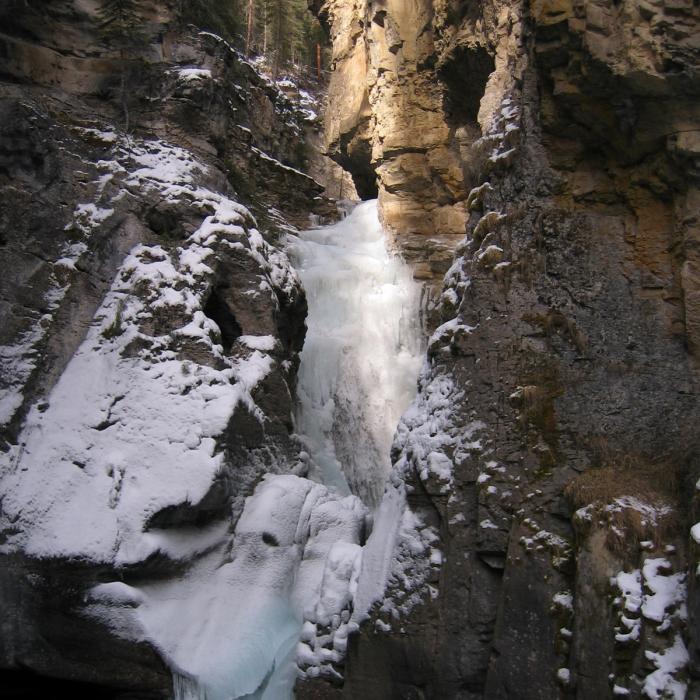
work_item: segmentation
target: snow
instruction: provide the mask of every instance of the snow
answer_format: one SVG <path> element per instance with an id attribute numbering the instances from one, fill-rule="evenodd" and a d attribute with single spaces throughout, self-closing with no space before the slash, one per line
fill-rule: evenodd
<path id="1" fill-rule="evenodd" d="M 266 416 L 253 399 L 254 388 L 275 369 L 275 337 L 244 335 L 237 340 L 244 352 L 232 357 L 223 355 L 216 324 L 202 313 L 218 252 L 234 249 L 259 266 L 256 294 L 285 295 L 297 282 L 285 254 L 267 245 L 246 209 L 222 195 L 196 185 L 207 169 L 188 152 L 159 140 L 115 142 L 114 161 L 101 161 L 100 172 L 121 177 L 126 188 L 146 189 L 167 200 L 188 203 L 203 214 L 200 227 L 174 250 L 157 245 L 137 245 L 125 260 L 81 344 L 41 410 L 35 406 L 29 413 L 18 448 L 2 458 L 3 519 L 13 521 L 12 534 L 2 545 L 2 552 L 23 551 L 27 556 L 77 558 L 122 569 L 154 555 L 187 565 L 181 577 L 130 586 L 118 580 L 100 584 L 86 593 L 87 610 L 125 637 L 151 640 L 173 669 L 175 691 L 180 699 L 205 695 L 212 700 L 256 693 L 259 698 L 283 699 L 294 682 L 296 643 L 305 610 L 323 619 L 339 614 L 356 590 L 361 558 L 359 540 L 365 528 L 366 508 L 353 496 L 342 497 L 299 477 L 267 477 L 246 502 L 234 536 L 233 558 L 225 556 L 231 536 L 226 516 L 203 527 L 154 528 L 148 523 L 163 508 L 197 503 L 208 493 L 223 468 L 224 454 L 218 446 L 236 408 L 242 405 L 265 426 Z M 76 209 L 75 220 L 85 235 L 111 215 L 111 206 L 87 202 Z M 175 349 L 183 339 L 200 344 L 202 363 L 182 358 Z M 162 335 L 152 329 L 155 314 L 169 323 Z"/>
<path id="2" fill-rule="evenodd" d="M 275 338 L 269 335 L 265 336 L 256 336 L 244 335 L 237 338 L 237 342 L 239 342 L 254 350 L 259 350 L 269 352 L 274 350 L 276 343 Z"/>
<path id="3" fill-rule="evenodd" d="M 645 558 L 641 571 L 621 572 L 611 580 L 623 595 L 617 602 L 621 603 L 622 609 L 619 618 L 621 626 L 617 628 L 615 639 L 618 643 L 638 642 L 641 638 L 643 619 L 660 624 L 656 629 L 656 633 L 663 633 L 671 629 L 674 620 L 685 620 L 687 616 L 685 609 L 686 589 L 686 573 L 672 573 L 672 564 L 664 558 Z M 655 700 L 668 697 L 683 699 L 686 693 L 686 683 L 677 677 L 678 672 L 684 669 L 688 661 L 688 653 L 680 635 L 676 634 L 671 645 L 659 650 L 645 649 L 645 655 L 657 668 L 644 678 L 643 691 L 646 696 Z"/>
<path id="4" fill-rule="evenodd" d="M 490 519 L 484 519 L 479 523 L 479 527 L 483 529 L 499 529 L 497 525 L 493 523 Z"/>
<path id="5" fill-rule="evenodd" d="M 642 602 L 642 588 L 641 575 L 639 570 L 635 570 L 631 572 L 621 572 L 612 580 L 616 585 L 622 594 L 624 606 L 624 610 L 633 613 L 639 612 Z"/>
<path id="6" fill-rule="evenodd" d="M 671 575 L 662 575 L 661 571 L 671 571 L 671 564 L 665 558 L 652 558 L 645 561 L 642 569 L 644 582 L 650 593 L 646 595 L 642 608 L 643 615 L 648 619 L 661 623 L 664 619 L 667 610 L 684 602 L 687 596 L 687 592 L 685 584 L 686 575 L 682 572 Z"/>
<path id="7" fill-rule="evenodd" d="M 468 335 L 475 331 L 476 328 L 460 322 L 459 318 L 455 318 L 440 325 L 434 332 L 428 341 L 428 345 L 431 347 L 437 344 L 443 344 L 451 338 L 459 334 L 464 335 Z M 456 298 L 456 292 L 449 290 L 454 293 Z"/>
<path id="8" fill-rule="evenodd" d="M 478 261 L 487 260 L 497 255 L 503 254 L 503 249 L 496 245 L 489 245 L 478 253 L 477 258 Z"/>
<path id="9" fill-rule="evenodd" d="M 554 605 L 558 606 L 564 609 L 569 611 L 573 611 L 573 594 L 569 591 L 563 591 L 565 592 L 560 592 L 554 595 L 553 600 Z"/>
<path id="10" fill-rule="evenodd" d="M 211 70 L 199 68 L 181 68 L 177 70 L 178 79 L 188 82 L 195 82 L 203 80 L 210 80 L 212 76 Z"/>
<path id="11" fill-rule="evenodd" d="M 493 117 L 484 136 L 475 143 L 491 147 L 489 159 L 490 163 L 496 163 L 511 156 L 517 149 L 512 146 L 513 141 L 512 136 L 518 133 L 520 129 L 520 110 L 510 97 L 506 97 L 503 101 L 500 109 Z"/>
<path id="12" fill-rule="evenodd" d="M 224 357 L 215 325 L 202 311 L 217 249 L 234 248 L 251 257 L 261 268 L 260 294 L 290 288 L 295 278 L 284 255 L 266 245 L 249 214 L 239 205 L 194 183 L 206 169 L 183 150 L 155 141 L 133 146 L 126 186 L 152 188 L 167 198 L 189 201 L 207 213 L 200 227 L 175 251 L 156 245 L 137 245 L 125 260 L 86 337 L 49 398 L 47 410 L 33 409 L 3 483 L 6 496 L 3 514 L 16 524 L 2 551 L 22 550 L 31 556 L 81 557 L 123 568 L 155 554 L 188 564 L 181 577 L 130 586 L 118 581 L 98 585 L 87 594 L 90 611 L 117 629 L 152 641 L 173 669 L 176 696 L 181 700 L 205 695 L 211 700 L 248 696 L 277 699 L 291 696 L 298 639 L 304 620 L 315 625 L 302 654 L 311 671 L 330 673 L 345 651 L 348 636 L 384 591 L 405 506 L 401 492 L 391 487 L 375 513 L 373 530 L 365 547 L 360 546 L 369 512 L 356 496 L 295 476 L 267 475 L 248 499 L 235 529 L 231 559 L 223 556 L 230 536 L 226 518 L 198 528 L 157 529 L 149 526 L 150 517 L 169 506 L 201 501 L 224 466 L 217 444 L 240 403 L 264 425 L 265 415 L 253 400 L 253 390 L 277 366 L 271 354 L 278 346 L 274 336 L 242 335 L 236 342 L 246 349 L 242 356 Z M 382 458 L 354 466 L 381 493 L 389 470 L 388 453 L 394 426 L 413 393 L 420 343 L 407 336 L 410 318 L 391 322 L 391 314 L 414 313 L 412 280 L 386 252 L 373 205 L 365 205 L 348 225 L 367 225 L 357 236 L 369 249 L 347 251 L 347 260 L 364 260 L 378 277 L 368 286 L 366 265 L 357 266 L 355 288 L 365 287 L 368 292 L 347 322 L 372 328 L 360 319 L 369 309 L 384 320 L 382 334 L 343 347 L 343 355 L 360 354 L 354 366 L 369 387 L 381 381 L 391 402 L 360 410 L 348 405 L 343 425 L 382 439 L 374 448 Z M 170 348 L 179 337 L 194 340 L 217 362 L 215 367 L 179 358 Z M 177 321 L 165 336 L 145 335 L 141 329 L 156 312 Z M 123 352 L 135 340 L 146 340 L 146 349 L 133 353 Z M 387 355 L 368 367 L 382 342 Z M 103 215 L 97 207 L 81 209 L 94 220 Z M 393 352 L 407 354 L 398 368 Z M 348 401 L 366 397 L 348 393 Z M 337 312 L 326 321 L 337 323 Z"/>
<path id="13" fill-rule="evenodd" d="M 44 298 L 46 310 L 36 321 L 33 326 L 22 334 L 12 346 L 0 346 L 0 375 L 3 379 L 0 389 L 0 425 L 8 423 L 24 401 L 23 388 L 36 367 L 37 357 L 37 347 L 44 336 L 56 311 L 67 292 L 70 282 L 65 277 L 66 272 L 71 273 L 76 270 L 76 263 L 88 249 L 88 242 L 94 230 L 107 220 L 114 212 L 113 208 L 100 206 L 93 202 L 79 203 L 74 210 L 72 221 L 65 228 L 72 229 L 81 236 L 81 240 L 73 242 L 67 241 L 60 251 L 49 278 L 49 287 Z M 102 132 L 92 129 L 80 129 L 80 131 L 93 137 L 99 136 L 107 144 L 113 143 L 113 132 Z M 57 276 L 57 268 L 61 271 Z"/>
<path id="14" fill-rule="evenodd" d="M 1 526 L 9 534 L 0 551 L 30 556 L 85 560 L 119 570 L 155 556 L 182 567 L 178 576 L 144 580 L 130 585 L 119 580 L 104 582 L 86 592 L 87 611 L 127 638 L 151 641 L 172 669 L 176 699 L 290 698 L 298 663 L 307 675 L 336 675 L 348 641 L 393 580 L 408 582 L 406 606 L 414 605 L 425 590 L 406 567 L 409 556 L 423 556 L 426 567 L 440 567 L 443 558 L 433 533 L 407 507 L 401 466 L 392 473 L 389 455 L 396 424 L 414 396 L 422 349 L 418 287 L 406 266 L 388 252 L 373 203 L 362 204 L 338 226 L 308 232 L 291 243 L 310 297 L 309 335 L 298 380 L 303 407 L 296 424 L 308 451 L 312 479 L 268 473 L 245 501 L 233 535 L 227 514 L 202 527 L 153 527 L 152 518 L 166 508 L 194 506 L 208 494 L 225 468 L 222 441 L 232 416 L 242 407 L 265 428 L 266 416 L 254 397 L 256 387 L 277 368 L 278 341 L 272 335 L 243 335 L 236 340 L 237 355 L 224 355 L 217 325 L 203 313 L 219 253 L 232 250 L 249 257 L 260 269 L 253 294 L 283 295 L 298 283 L 286 255 L 265 242 L 249 212 L 237 202 L 200 185 L 208 169 L 187 151 L 157 139 L 112 138 L 104 136 L 113 158 L 98 163 L 97 197 L 76 207 L 74 221 L 83 238 L 62 253 L 59 264 L 69 269 L 86 250 L 90 232 L 108 220 L 118 199 L 143 190 L 163 201 L 189 205 L 203 216 L 200 227 L 177 247 L 138 244 L 126 258 L 79 347 L 42 408 L 31 407 L 17 448 L 1 457 L 0 488 L 4 494 Z M 420 435 L 426 476 L 449 484 L 454 464 L 447 448 L 474 443 L 479 423 L 454 428 L 446 439 Z M 444 378 L 427 385 L 427 403 L 414 410 L 412 422 L 425 410 L 447 413 L 456 389 Z M 8 395 L 0 399 L 4 412 L 14 411 L 22 396 Z M 190 81 L 207 77 L 201 69 L 184 69 L 179 75 Z M 3 349 L 3 358 L 28 357 L 24 347 Z M 197 346 L 196 360 L 183 358 L 182 343 Z"/>
<path id="15" fill-rule="evenodd" d="M 291 475 L 267 475 L 247 501 L 235 529 L 232 560 L 221 562 L 220 544 L 226 537 L 221 523 L 210 526 L 209 532 L 179 533 L 175 542 L 165 532 L 152 530 L 139 543 L 142 549 L 150 543 L 174 557 L 181 551 L 198 551 L 201 559 L 180 579 L 147 584 L 132 591 L 117 587 L 92 591 L 97 615 L 108 604 L 124 604 L 133 615 L 131 624 L 157 645 L 175 672 L 175 696 L 180 700 L 205 696 L 211 700 L 248 696 L 278 700 L 290 697 L 298 663 L 309 676 L 338 674 L 332 666 L 343 658 L 349 636 L 382 596 L 392 570 L 392 556 L 406 519 L 405 498 L 400 488 L 389 486 L 374 514 L 372 532 L 364 547 L 360 545 L 370 515 L 358 497 L 319 468 L 313 476 L 327 485 Z M 341 426 L 332 430 L 326 405 L 311 405 L 311 418 L 298 420 L 298 429 L 319 419 L 327 429 L 322 448 L 332 444 L 345 429 L 378 440 L 371 458 L 355 465 L 358 488 L 371 501 L 361 477 L 382 490 L 389 471 L 388 455 L 394 423 L 410 400 L 418 362 L 407 357 L 403 367 L 397 370 L 393 354 L 408 320 L 391 323 L 390 315 L 410 307 L 411 294 L 399 287 L 411 278 L 396 270 L 380 239 L 369 248 L 374 255 L 348 250 L 346 260 L 366 262 L 355 268 L 358 279 L 349 290 L 345 334 L 341 330 L 330 346 L 341 352 L 349 374 L 342 390 L 333 382 L 340 361 L 319 366 L 319 356 L 327 360 L 327 353 L 303 355 L 299 389 L 328 382 L 348 402 Z M 198 276 L 209 276 L 207 248 L 216 244 L 218 227 L 225 227 L 229 243 L 242 233 L 243 218 L 229 208 L 207 219 L 176 258 L 156 246 L 138 248 L 125 266 L 125 275 L 135 286 L 148 282 L 158 292 L 147 297 L 151 306 L 158 303 L 185 310 L 191 320 L 177 332 L 196 339 L 216 352 L 209 320 L 201 313 L 196 293 Z M 206 406 L 194 411 L 180 449 L 193 451 L 192 459 L 210 460 L 195 470 L 201 472 L 217 459 L 212 450 L 187 448 L 206 437 L 212 442 L 234 408 L 230 402 L 243 401 L 255 410 L 250 390 L 275 367 L 269 353 L 277 345 L 273 336 L 242 336 L 236 340 L 250 351 L 246 358 L 233 360 L 227 370 L 199 369 L 177 378 L 189 387 L 183 402 L 190 406 L 199 391 Z M 341 303 L 334 314 L 322 315 L 334 302 L 310 296 L 309 332 L 327 336 L 343 316 Z M 393 403 L 356 407 L 371 396 L 355 392 L 358 377 L 368 384 L 382 380 Z M 386 322 L 378 325 L 388 336 L 355 337 L 359 327 L 375 325 L 361 321 L 372 310 Z M 374 227 L 356 232 L 358 237 L 378 236 L 376 213 L 369 205 L 359 221 Z M 251 254 L 260 254 L 262 244 L 253 228 L 247 231 Z M 167 358 L 148 374 L 162 381 Z M 177 169 L 161 168 L 157 157 L 153 169 L 184 179 Z M 311 462 L 318 461 L 318 446 L 307 436 Z M 222 380 L 199 383 L 202 373 L 216 377 L 217 371 L 227 375 Z M 367 286 L 367 266 L 376 271 L 377 282 Z M 338 278 L 351 266 L 334 250 L 341 268 Z M 117 477 L 121 492 L 129 474 L 121 471 Z M 308 234 L 311 239 L 333 235 L 333 230 Z M 162 182 L 157 175 L 140 173 L 147 182 Z M 429 555 L 437 566 L 442 555 L 433 549 Z M 193 498 L 198 483 L 191 481 L 186 490 Z M 124 315 L 128 319 L 139 314 L 126 305 Z M 333 289 L 341 289 L 332 273 L 328 284 Z M 387 358 L 378 357 L 377 347 L 387 347 Z M 326 253 L 316 239 L 313 254 Z M 123 410 L 134 410 L 126 399 L 120 400 Z M 206 416 L 206 426 L 197 426 L 197 416 Z M 362 286 L 367 296 L 354 299 Z M 163 395 L 152 399 L 162 405 Z M 359 226 L 356 216 L 349 225 Z M 375 429 L 384 421 L 383 432 Z"/>
<path id="16" fill-rule="evenodd" d="M 314 640 L 315 624 L 327 624 L 349 606 L 356 584 L 361 555 L 360 538 L 367 511 L 355 496 L 341 497 L 321 485 L 292 475 L 267 475 L 248 499 L 234 534 L 233 558 L 222 565 L 220 552 L 205 558 L 180 579 L 146 584 L 132 594 L 119 589 L 114 592 L 121 597 L 138 596 L 139 604 L 134 613 L 136 622 L 156 644 L 178 675 L 191 680 L 176 687 L 178 700 L 205 694 L 209 700 L 225 700 L 251 695 L 272 700 L 289 698 L 296 673 L 294 663 L 298 650 L 301 659 L 319 661 L 308 643 L 298 649 L 297 642 L 302 635 L 308 642 Z M 302 621 L 312 615 L 316 623 Z M 106 595 L 103 585 L 98 594 Z"/>
<path id="17" fill-rule="evenodd" d="M 135 247 L 124 262 L 82 343 L 49 397 L 47 408 L 30 410 L 18 448 L 3 457 L 4 518 L 16 519 L 13 535 L 3 545 L 3 552 L 21 548 L 30 555 L 91 558 L 121 566 L 166 549 L 175 558 L 210 547 L 227 533 L 203 531 L 184 548 L 163 533 L 143 532 L 149 517 L 164 506 L 201 500 L 220 470 L 222 457 L 215 443 L 239 403 L 264 420 L 250 393 L 275 364 L 266 353 L 271 346 L 270 338 L 248 339 L 255 347 L 246 359 L 223 358 L 215 336 L 218 329 L 201 311 L 212 271 L 206 262 L 219 246 L 238 244 L 260 267 L 270 289 L 288 291 L 296 278 L 285 256 L 267 245 L 255 229 L 252 217 L 242 206 L 217 193 L 194 186 L 194 177 L 206 170 L 190 153 L 160 141 L 116 142 L 114 152 L 130 171 L 115 161 L 101 161 L 100 169 L 115 173 L 124 171 L 126 187 L 152 188 L 174 200 L 191 202 L 208 213 L 201 226 L 181 247 L 170 251 L 156 245 Z M 195 337 L 204 351 L 224 365 L 220 369 L 179 360 L 169 346 L 178 336 Z M 164 336 L 144 335 L 140 329 L 156 310 L 183 320 Z M 111 207 L 89 203 L 78 205 L 74 218 L 86 228 L 103 222 L 111 215 Z M 135 354 L 123 352 L 132 341 L 141 339 L 151 348 Z M 5 357 L 20 356 L 24 349 L 5 349 Z M 3 399 L 3 406 L 16 407 L 18 399 Z"/>
<path id="18" fill-rule="evenodd" d="M 501 152 L 494 150 L 493 154 L 490 156 L 489 160 L 494 163 L 496 163 L 502 160 L 506 160 L 512 156 L 516 152 L 516 148 L 512 148 L 505 151 Z"/>
<path id="19" fill-rule="evenodd" d="M 275 167 L 311 181 L 316 182 L 309 175 L 295 168 L 288 166 L 256 147 L 251 146 L 251 151 L 257 154 L 262 159 L 274 165 Z"/>
<path id="20" fill-rule="evenodd" d="M 206 167 L 196 161 L 191 153 L 179 147 L 171 145 L 161 141 L 151 140 L 132 146 L 131 155 L 137 169 L 130 169 L 129 176 L 126 182 L 133 185 L 149 184 L 163 190 L 164 194 L 175 196 L 183 194 L 182 186 L 192 184 L 197 176 L 206 172 Z M 202 199 L 214 198 L 221 199 L 214 193 L 208 193 L 210 197 L 202 197 Z M 197 192 L 192 188 L 193 193 Z"/>
<path id="21" fill-rule="evenodd" d="M 157 363 L 148 355 L 129 357 L 122 350 L 141 334 L 137 324 L 162 305 L 182 314 L 186 323 L 172 334 L 195 335 L 212 354 L 223 360 L 212 333 L 215 327 L 200 310 L 211 270 L 204 262 L 228 233 L 237 235 L 244 218 L 223 200 L 215 216 L 209 216 L 180 251 L 169 253 L 159 246 L 137 246 L 125 261 L 86 338 L 51 393 L 47 410 L 31 409 L 21 440 L 23 448 L 16 456 L 15 468 L 3 481 L 4 517 L 18 517 L 21 527 L 1 548 L 7 552 L 18 546 L 33 556 L 87 557 L 121 566 L 138 561 L 165 546 L 161 539 L 144 533 L 149 517 L 162 508 L 185 501 L 196 503 L 204 496 L 222 466 L 222 453 L 215 453 L 215 440 L 225 429 L 239 402 L 263 420 L 250 392 L 274 367 L 274 360 L 256 348 L 247 359 L 230 360 L 222 370 L 199 364 L 185 376 L 182 362 L 162 352 Z M 124 331 L 112 339 L 106 337 L 119 318 Z M 171 337 L 146 339 L 165 350 Z M 204 234 L 209 245 L 199 244 Z M 172 427 L 183 426 L 179 434 Z"/>
<path id="22" fill-rule="evenodd" d="M 78 227 L 84 234 L 89 234 L 95 227 L 103 222 L 115 212 L 112 208 L 101 208 L 92 202 L 85 204 L 79 204 L 76 208 L 74 214 L 74 221 L 65 228 L 69 228 L 72 226 Z"/>
<path id="23" fill-rule="evenodd" d="M 452 456 L 458 449 L 479 450 L 479 443 L 474 438 L 485 427 L 483 423 L 476 421 L 458 427 L 453 423 L 454 417 L 452 409 L 455 402 L 463 396 L 463 392 L 457 389 L 451 378 L 446 375 L 439 375 L 428 379 L 427 368 L 424 367 L 420 380 L 421 390 L 417 398 L 405 413 L 400 424 L 397 437 L 404 445 L 403 454 L 396 466 L 398 470 L 406 470 L 413 465 L 424 480 L 430 477 L 442 482 L 445 492 L 450 489 L 453 477 L 453 461 Z"/>
<path id="24" fill-rule="evenodd" d="M 675 674 L 689 663 L 688 652 L 680 635 L 676 635 L 672 646 L 659 653 L 648 651 L 644 652 L 646 656 L 657 668 L 645 678 L 643 689 L 644 694 L 653 700 L 664 698 L 672 698 L 676 700 L 684 700 L 687 693 L 687 683 L 675 679 Z"/>
<path id="25" fill-rule="evenodd" d="M 610 504 L 604 507 L 606 512 L 621 512 L 627 509 L 633 509 L 640 513 L 643 517 L 642 524 L 656 525 L 661 517 L 668 514 L 671 510 L 669 506 L 665 505 L 657 506 L 644 502 L 633 496 L 623 496 L 617 498 Z"/>

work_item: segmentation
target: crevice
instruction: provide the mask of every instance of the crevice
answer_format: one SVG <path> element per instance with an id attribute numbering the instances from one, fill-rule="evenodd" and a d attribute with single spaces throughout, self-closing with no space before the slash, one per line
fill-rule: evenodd
<path id="1" fill-rule="evenodd" d="M 479 46 L 473 47 L 458 46 L 441 64 L 438 69 L 438 76 L 445 86 L 444 101 L 444 108 L 449 125 L 453 127 L 463 126 L 467 124 L 476 124 L 481 100 L 484 95 L 488 78 L 495 69 L 495 63 L 494 59 L 485 48 Z"/>
<path id="2" fill-rule="evenodd" d="M 225 287 L 221 285 L 213 289 L 205 305 L 203 310 L 206 316 L 216 323 L 219 329 L 221 338 L 221 342 L 225 354 L 229 354 L 236 339 L 242 335 L 242 329 L 235 317 L 229 306 L 224 299 L 221 293 Z"/>
<path id="3" fill-rule="evenodd" d="M 229 516 L 231 491 L 230 480 L 222 474 L 215 479 L 205 496 L 197 504 L 187 501 L 163 508 L 150 517 L 145 526 L 145 530 L 158 529 L 183 528 L 188 527 L 203 528 L 218 520 L 223 520 Z"/>

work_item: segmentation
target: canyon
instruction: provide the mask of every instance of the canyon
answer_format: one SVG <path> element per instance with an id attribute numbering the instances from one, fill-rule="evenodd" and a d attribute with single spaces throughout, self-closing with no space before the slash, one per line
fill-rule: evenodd
<path id="1" fill-rule="evenodd" d="M 700 5 L 690 0 L 308 0 L 330 41 L 330 75 L 322 86 L 271 78 L 216 32 L 191 24 L 180 2 L 139 1 L 145 40 L 129 58 L 104 47 L 97 32 L 98 0 L 33 0 L 0 6 L 0 502 L 1 682 L 19 697 L 41 697 L 38 684 L 67 682 L 74 697 L 217 699 L 243 698 L 495 699 L 700 698 L 699 616 L 700 485 Z"/>

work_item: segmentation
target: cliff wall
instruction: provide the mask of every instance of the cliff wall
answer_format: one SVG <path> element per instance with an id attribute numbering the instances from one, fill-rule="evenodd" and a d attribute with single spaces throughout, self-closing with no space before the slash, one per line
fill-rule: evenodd
<path id="1" fill-rule="evenodd" d="M 171 697 L 173 670 L 143 628 L 123 623 L 140 602 L 123 594 L 129 584 L 159 585 L 181 578 L 184 570 L 217 551 L 224 562 L 230 554 L 233 527 L 247 498 L 265 473 L 291 472 L 297 465 L 299 446 L 291 436 L 296 370 L 305 332 L 306 299 L 289 261 L 277 246 L 281 233 L 334 209 L 321 195 L 323 186 L 304 173 L 313 157 L 306 140 L 314 120 L 220 37 L 185 24 L 179 3 L 138 2 L 142 34 L 126 54 L 104 43 L 96 1 L 6 2 L 0 8 L 0 462 L 3 499 L 0 515 L 0 586 L 4 610 L 0 634 L 0 667 L 93 684 L 91 698 L 134 692 L 139 697 Z M 3 673 L 2 688 L 34 697 L 36 679 Z M 122 594 L 93 594 L 106 581 Z"/>
<path id="2" fill-rule="evenodd" d="M 418 398 L 406 415 L 394 445 L 395 470 L 409 481 L 412 510 L 440 542 L 444 557 L 439 577 L 421 561 L 395 574 L 392 592 L 351 646 L 342 697 L 421 698 L 695 697 L 698 692 L 697 584 L 698 545 L 688 532 L 698 516 L 698 286 L 700 113 L 699 8 L 692 2 L 530 0 L 523 2 L 325 0 L 311 3 L 330 31 L 335 67 L 329 92 L 327 140 L 334 157 L 352 171 L 360 192 L 378 191 L 384 217 L 419 276 L 438 283 L 456 251 L 441 291 Z"/>

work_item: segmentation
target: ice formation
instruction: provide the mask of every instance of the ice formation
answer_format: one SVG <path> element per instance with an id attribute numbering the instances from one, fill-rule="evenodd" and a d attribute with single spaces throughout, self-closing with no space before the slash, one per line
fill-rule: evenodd
<path id="1" fill-rule="evenodd" d="M 289 242 L 309 299 L 308 333 L 299 373 L 297 431 L 306 448 L 309 479 L 290 475 L 268 475 L 248 499 L 234 535 L 233 560 L 223 565 L 213 557 L 205 561 L 184 580 L 150 587 L 140 608 L 140 620 L 176 670 L 177 700 L 248 698 L 279 700 L 290 698 L 298 673 L 303 677 L 338 676 L 334 664 L 343 659 L 348 638 L 384 591 L 405 512 L 402 489 L 386 485 L 391 466 L 389 455 L 396 424 L 413 397 L 420 360 L 419 289 L 406 266 L 387 250 L 374 201 L 359 205 L 345 220 L 333 226 L 312 230 Z M 373 532 L 364 542 L 371 522 Z"/>
<path id="2" fill-rule="evenodd" d="M 300 368 L 297 426 L 309 477 L 268 473 L 246 500 L 232 536 L 227 518 L 218 518 L 200 527 L 157 527 L 151 518 L 175 504 L 200 502 L 226 465 L 217 444 L 239 405 L 263 425 L 266 417 L 253 398 L 255 387 L 276 369 L 276 339 L 270 335 L 241 335 L 236 341 L 247 350 L 232 357 L 223 353 L 217 324 L 203 313 L 217 255 L 250 257 L 261 272 L 258 294 L 284 294 L 297 282 L 286 255 L 265 243 L 247 210 L 228 198 L 194 185 L 193 173 L 206 170 L 185 152 L 161 142 L 133 143 L 128 152 L 115 140 L 115 160 L 104 164 L 107 180 L 118 174 L 124 185 L 152 189 L 171 202 L 194 202 L 209 215 L 179 248 L 137 245 L 123 264 L 86 337 L 45 404 L 35 406 L 28 416 L 18 449 L 8 455 L 1 472 L 7 535 L 2 552 L 22 551 L 33 557 L 81 559 L 120 570 L 159 556 L 175 565 L 179 573 L 136 581 L 110 580 L 85 591 L 85 611 L 125 638 L 150 641 L 172 668 L 176 700 L 290 699 L 296 677 L 335 676 L 349 638 L 382 594 L 391 572 L 396 542 L 408 525 L 401 482 L 389 483 L 391 441 L 399 419 L 414 395 L 420 359 L 419 289 L 406 266 L 387 249 L 374 202 L 361 204 L 341 223 L 291 237 L 290 248 L 309 296 L 308 337 Z M 176 349 L 192 342 L 216 362 L 185 360 Z M 85 206 L 76 216 L 102 216 L 101 210 Z"/>
<path id="3" fill-rule="evenodd" d="M 354 492 L 370 505 L 376 505 L 381 498 L 390 467 L 390 447 L 399 419 L 416 392 L 416 380 L 421 360 L 419 316 L 420 290 L 408 267 L 388 252 L 377 214 L 376 201 L 360 204 L 346 219 L 336 225 L 307 232 L 291 246 L 309 303 L 308 329 L 299 376 L 299 400 L 298 431 L 306 440 L 313 476 L 343 492 Z"/>

